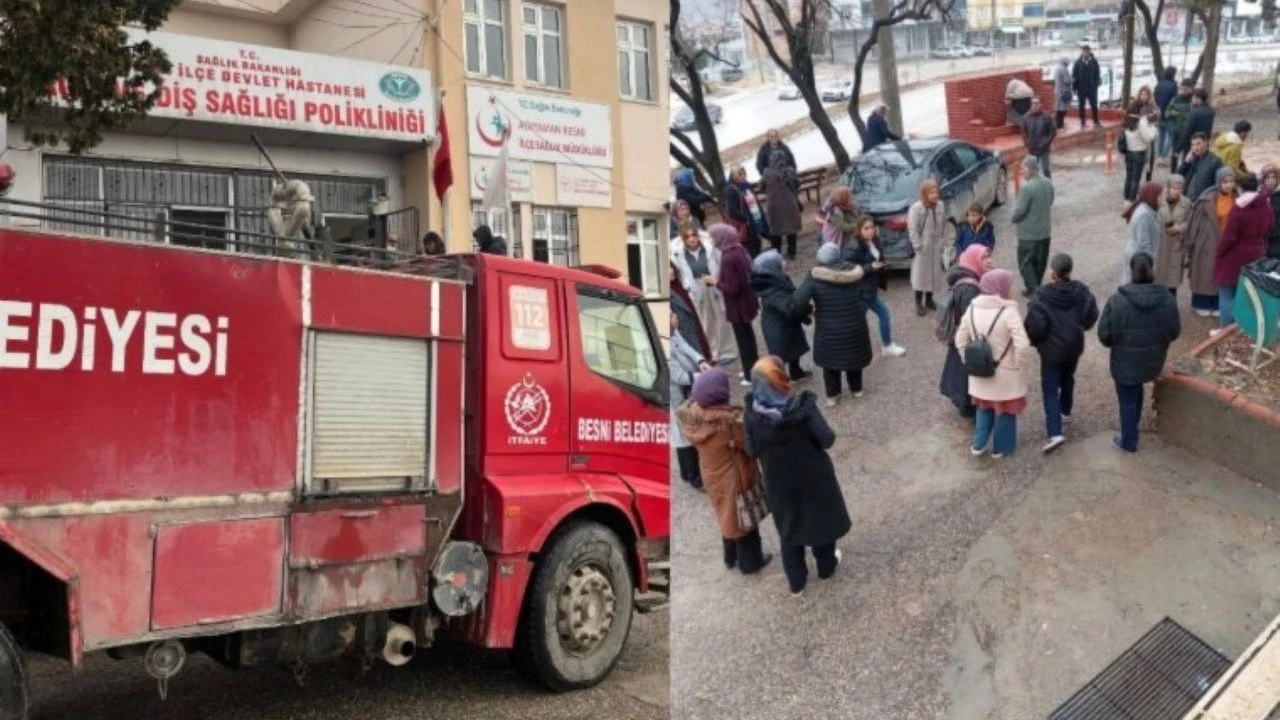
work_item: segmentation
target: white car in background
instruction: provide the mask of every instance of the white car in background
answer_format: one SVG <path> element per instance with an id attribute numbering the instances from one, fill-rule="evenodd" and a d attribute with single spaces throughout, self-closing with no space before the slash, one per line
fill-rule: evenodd
<path id="1" fill-rule="evenodd" d="M 796 100 L 802 97 L 798 88 L 791 82 L 784 81 L 778 84 L 778 94 L 777 96 L 779 100 Z"/>
<path id="2" fill-rule="evenodd" d="M 841 79 L 826 85 L 822 89 L 820 94 L 822 102 L 842 102 L 847 101 L 851 98 L 853 85 L 852 79 Z"/>

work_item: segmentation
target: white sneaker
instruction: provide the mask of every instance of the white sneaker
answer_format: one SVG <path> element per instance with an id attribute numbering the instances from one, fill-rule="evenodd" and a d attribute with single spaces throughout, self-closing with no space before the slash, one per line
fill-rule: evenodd
<path id="1" fill-rule="evenodd" d="M 1196 315 L 1203 317 L 1209 317 L 1213 314 L 1210 310 L 1196 309 L 1194 311 Z"/>
<path id="2" fill-rule="evenodd" d="M 842 550 L 838 548 L 834 551 L 834 555 L 836 559 L 836 569 L 840 566 L 842 558 Z"/>
<path id="3" fill-rule="evenodd" d="M 803 591 L 795 592 L 790 594 L 793 599 L 797 600 L 801 600 L 804 596 Z"/>
<path id="4" fill-rule="evenodd" d="M 1210 312 L 1211 316 L 1216 317 L 1220 317 L 1220 311 L 1218 310 L 1211 310 Z"/>
<path id="5" fill-rule="evenodd" d="M 824 398 L 824 407 L 829 409 L 837 407 L 837 398 L 832 397 Z"/>
<path id="6" fill-rule="evenodd" d="M 863 391 L 859 391 L 852 394 L 855 399 L 857 398 L 861 398 L 865 395 Z"/>
<path id="7" fill-rule="evenodd" d="M 995 453 L 993 452 L 991 457 L 994 459 L 1000 459 L 1004 457 L 1004 453 Z"/>
<path id="8" fill-rule="evenodd" d="M 986 453 L 986 448 L 976 448 L 970 447 L 971 455 L 975 457 L 980 457 Z"/>
<path id="9" fill-rule="evenodd" d="M 1060 448 L 1066 441 L 1064 436 L 1059 435 L 1049 438 L 1047 442 L 1043 445 L 1042 450 L 1043 454 L 1049 454 Z"/>
<path id="10" fill-rule="evenodd" d="M 740 386 L 743 387 L 751 387 L 751 382 L 745 379 L 744 379 L 740 381 Z"/>
<path id="11" fill-rule="evenodd" d="M 882 354 L 893 357 L 899 357 L 905 354 L 906 350 L 907 349 L 895 343 L 891 343 L 882 348 Z"/>
<path id="12" fill-rule="evenodd" d="M 1209 335 L 1210 338 L 1216 337 L 1223 333 L 1227 329 L 1220 327 L 1216 328 L 1210 330 Z"/>

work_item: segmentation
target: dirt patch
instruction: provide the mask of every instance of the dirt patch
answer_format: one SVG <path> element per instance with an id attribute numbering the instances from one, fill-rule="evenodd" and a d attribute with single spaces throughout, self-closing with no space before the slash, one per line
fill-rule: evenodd
<path id="1" fill-rule="evenodd" d="M 1242 333 L 1236 333 L 1215 345 L 1199 359 L 1203 364 L 1203 375 L 1208 380 L 1238 393 L 1275 411 L 1280 412 L 1280 361 L 1269 363 L 1255 374 L 1248 370 L 1254 351 L 1254 341 Z M 1259 358 L 1259 364 L 1265 363 L 1268 357 L 1264 352 Z"/>

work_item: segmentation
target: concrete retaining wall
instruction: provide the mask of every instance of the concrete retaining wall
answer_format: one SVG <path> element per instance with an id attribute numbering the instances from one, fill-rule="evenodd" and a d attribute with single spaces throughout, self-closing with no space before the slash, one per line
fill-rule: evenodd
<path id="1" fill-rule="evenodd" d="M 1280 492 L 1280 430 L 1258 405 L 1249 403 L 1253 407 L 1242 407 L 1243 398 L 1198 378 L 1174 374 L 1157 380 L 1155 391 L 1156 429 L 1162 437 L 1182 446 L 1192 453 L 1224 466 Z"/>

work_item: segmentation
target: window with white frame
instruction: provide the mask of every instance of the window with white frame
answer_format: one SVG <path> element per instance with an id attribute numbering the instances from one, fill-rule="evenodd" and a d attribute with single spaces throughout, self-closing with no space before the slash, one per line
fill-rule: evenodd
<path id="1" fill-rule="evenodd" d="M 654 217 L 627 216 L 628 258 L 628 280 L 631 285 L 643 291 L 645 295 L 650 297 L 662 295 L 663 279 L 663 247 L 659 240 L 659 219 Z"/>
<path id="2" fill-rule="evenodd" d="M 522 7 L 525 66 L 525 78 L 530 83 L 555 88 L 564 88 L 563 67 L 563 16 L 560 9 L 549 5 L 527 3 Z"/>
<path id="3" fill-rule="evenodd" d="M 464 0 L 464 24 L 466 67 L 468 73 L 492 78 L 507 79 L 506 50 L 507 46 L 505 0 Z"/>
<path id="4" fill-rule="evenodd" d="M 523 258 L 523 251 L 519 236 L 519 214 L 517 210 L 502 208 L 483 209 L 479 202 L 472 204 L 472 225 L 473 229 L 486 224 L 494 236 L 503 238 L 507 243 L 509 256 Z M 479 248 L 472 237 L 472 252 L 478 252 Z"/>
<path id="5" fill-rule="evenodd" d="M 577 216 L 573 211 L 561 208 L 536 208 L 532 209 L 532 240 L 533 260 L 540 262 L 568 267 L 579 265 L 579 258 L 577 227 Z"/>
<path id="6" fill-rule="evenodd" d="M 617 26 L 617 47 L 620 96 L 630 99 L 649 101 L 653 99 L 651 76 L 651 63 L 652 31 L 651 26 L 632 22 L 619 22 Z"/>

